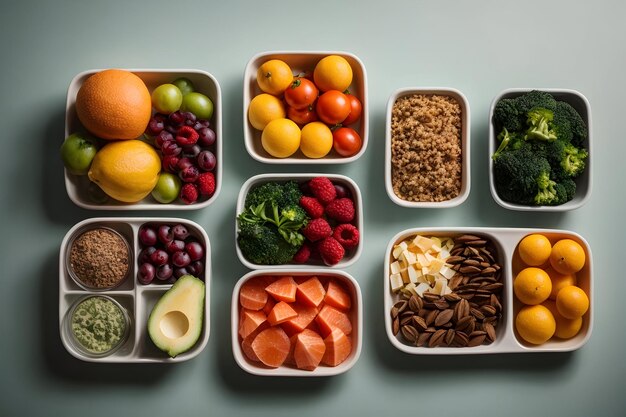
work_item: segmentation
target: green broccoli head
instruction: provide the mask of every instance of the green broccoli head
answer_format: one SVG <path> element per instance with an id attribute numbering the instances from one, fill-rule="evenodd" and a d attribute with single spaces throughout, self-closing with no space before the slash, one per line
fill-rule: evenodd
<path id="1" fill-rule="evenodd" d="M 245 206 L 246 208 L 250 207 L 257 206 L 265 202 L 272 201 L 277 201 L 282 198 L 283 193 L 283 189 L 282 184 L 275 182 L 268 182 L 254 188 L 249 191 L 246 197 Z"/>
<path id="2" fill-rule="evenodd" d="M 535 108 L 542 108 L 550 110 L 555 110 L 557 102 L 550 93 L 534 90 L 514 98 L 508 99 L 503 99 L 497 102 L 494 108 L 494 120 L 497 130 L 504 128 L 512 132 L 525 130 L 528 117 L 528 112 Z"/>
<path id="3" fill-rule="evenodd" d="M 294 181 L 290 181 L 282 184 L 282 192 L 281 197 L 277 199 L 280 208 L 282 208 L 295 205 L 299 205 L 300 198 L 303 196 L 298 183 Z"/>
<path id="4" fill-rule="evenodd" d="M 576 177 L 582 173 L 586 165 L 586 160 L 588 156 L 588 151 L 582 148 L 578 148 L 571 143 L 567 143 L 564 147 L 564 154 L 562 160 L 560 161 L 560 165 L 564 172 L 570 177 Z"/>
<path id="5" fill-rule="evenodd" d="M 244 222 L 240 222 L 237 240 L 240 249 L 245 258 L 256 264 L 267 265 L 278 265 L 285 264 L 291 261 L 293 257 L 298 250 L 300 246 L 294 246 L 286 241 L 276 228 L 269 227 L 263 224 Z"/>
<path id="6" fill-rule="evenodd" d="M 557 183 L 550 179 L 550 172 L 542 172 L 536 180 L 538 190 L 533 200 L 534 204 L 539 205 L 555 205 L 563 203 L 559 200 L 564 196 L 557 192 Z"/>
<path id="7" fill-rule="evenodd" d="M 550 176 L 550 165 L 544 157 L 535 153 L 531 144 L 525 141 L 519 149 L 504 152 L 498 156 L 494 161 L 494 184 L 498 194 L 503 200 L 518 204 L 533 204 L 539 188 L 537 180 L 544 175 Z"/>
<path id="8" fill-rule="evenodd" d="M 553 124 L 560 140 L 571 142 L 576 146 L 581 147 L 588 136 L 588 130 L 586 125 L 579 113 L 568 103 L 560 101 L 558 101 L 554 113 L 554 119 Z"/>
<path id="9" fill-rule="evenodd" d="M 554 116 L 553 111 L 545 108 L 538 107 L 530 110 L 527 114 L 527 119 L 526 123 L 528 127 L 526 131 L 527 138 L 540 140 L 553 141 L 557 139 L 557 134 L 553 127 L 552 123 Z"/>
<path id="10" fill-rule="evenodd" d="M 552 171 L 552 177 L 558 182 L 564 179 L 577 177 L 584 171 L 588 154 L 585 149 L 576 147 L 571 143 L 559 140 L 546 143 L 533 143 L 533 147 L 538 155 L 545 157 L 550 164 Z"/>

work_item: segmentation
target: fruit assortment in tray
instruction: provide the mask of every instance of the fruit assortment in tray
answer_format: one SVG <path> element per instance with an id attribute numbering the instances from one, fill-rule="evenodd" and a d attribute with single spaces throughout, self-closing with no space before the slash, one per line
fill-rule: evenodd
<path id="1" fill-rule="evenodd" d="M 117 362 L 178 362 L 193 358 L 203 350 L 209 338 L 210 248 L 208 237 L 201 226 L 188 220 L 173 218 L 92 218 L 79 223 L 67 232 L 60 249 L 59 292 L 59 322 L 63 344 L 73 356 L 86 361 Z M 166 245 L 169 249 L 160 256 L 147 256 L 147 248 L 152 248 L 152 255 L 157 254 L 156 244 Z M 189 241 L 180 249 L 177 244 L 178 238 Z M 150 273 L 146 273 L 146 264 L 153 268 Z M 168 253 L 172 254 L 172 264 L 167 259 Z"/>
<path id="2" fill-rule="evenodd" d="M 582 237 L 570 231 L 496 228 L 421 228 L 404 230 L 391 239 L 385 255 L 384 296 L 386 333 L 393 346 L 410 354 L 463 354 L 571 351 L 588 341 L 593 327 L 593 281 L 591 249 Z M 357 262 L 364 244 L 363 203 L 358 185 L 346 176 L 334 174 L 261 174 L 246 180 L 239 193 L 236 210 L 236 252 L 242 264 L 254 270 L 238 280 L 232 295 L 232 347 L 236 362 L 250 374 L 274 376 L 330 376 L 349 370 L 359 357 L 362 340 L 363 305 L 358 281 L 340 269 Z M 66 139 L 61 148 L 67 192 L 72 201 L 84 208 L 118 210 L 200 209 L 212 203 L 220 192 L 222 177 L 221 91 L 212 75 L 198 70 L 103 70 L 78 73 L 67 92 Z M 169 218 L 92 218 L 76 224 L 64 237 L 60 253 L 59 322 L 63 344 L 72 355 L 86 361 L 121 362 L 177 362 L 200 354 L 209 338 L 209 284 L 211 275 L 209 239 L 201 226 L 188 220 Z M 367 76 L 362 62 L 352 54 L 340 52 L 267 52 L 254 56 L 244 69 L 244 145 L 252 158 L 265 163 L 331 164 L 355 161 L 365 152 L 368 140 Z M 579 208 L 591 193 L 591 116 L 588 102 L 578 91 L 516 89 L 503 92 L 492 102 L 490 138 L 490 190 L 497 203 L 508 209 L 559 211 Z M 387 106 L 386 187 L 390 200 L 405 207 L 453 207 L 464 202 L 470 191 L 470 108 L 463 94 L 451 88 L 404 88 L 393 93 Z"/>
<path id="3" fill-rule="evenodd" d="M 218 83 L 211 74 L 196 70 L 120 70 L 87 71 L 79 74 L 72 80 L 68 91 L 66 119 L 66 138 L 60 150 L 65 167 L 65 184 L 70 199 L 79 206 L 90 209 L 127 210 L 143 210 L 196 209 L 208 206 L 217 198 L 221 187 L 222 164 L 221 159 L 221 91 Z"/>

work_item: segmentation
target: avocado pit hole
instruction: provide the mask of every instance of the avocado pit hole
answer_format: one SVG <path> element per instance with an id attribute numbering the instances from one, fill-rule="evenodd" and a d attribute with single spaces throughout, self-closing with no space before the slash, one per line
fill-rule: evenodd
<path id="1" fill-rule="evenodd" d="M 160 328 L 164 336 L 171 339 L 176 339 L 181 337 L 185 335 L 189 328 L 189 320 L 187 316 L 180 311 L 171 311 L 164 315 L 160 322 Z"/>

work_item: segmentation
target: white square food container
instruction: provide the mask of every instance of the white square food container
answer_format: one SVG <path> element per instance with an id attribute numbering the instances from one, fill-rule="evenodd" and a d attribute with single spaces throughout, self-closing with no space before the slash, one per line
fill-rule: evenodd
<path id="1" fill-rule="evenodd" d="M 391 343 L 398 349 L 406 353 L 424 355 L 516 353 L 523 352 L 564 352 L 579 349 L 588 341 L 592 333 L 594 309 L 593 294 L 593 263 L 591 249 L 586 240 L 576 233 L 564 230 L 542 229 L 512 228 L 452 228 L 434 227 L 408 229 L 399 233 L 390 240 L 385 256 L 384 265 L 384 308 L 386 333 Z M 395 245 L 408 238 L 419 234 L 425 236 L 459 236 L 465 234 L 484 236 L 492 241 L 497 251 L 497 262 L 502 266 L 502 281 L 504 285 L 502 292 L 503 315 L 496 329 L 497 335 L 495 342 L 474 347 L 424 347 L 410 346 L 402 341 L 400 335 L 395 336 L 392 331 L 391 308 L 400 298 L 391 291 L 389 275 L 392 252 Z M 586 255 L 586 263 L 582 270 L 577 273 L 577 285 L 585 291 L 590 300 L 590 308 L 584 316 L 581 330 L 573 338 L 564 340 L 553 338 L 541 345 L 533 345 L 526 342 L 518 336 L 515 327 L 515 317 L 522 306 L 513 293 L 513 279 L 523 267 L 516 250 L 519 243 L 527 234 L 540 233 L 549 238 L 551 243 L 564 238 L 572 239 L 582 246 Z"/>
<path id="2" fill-rule="evenodd" d="M 411 208 L 446 208 L 458 206 L 466 200 L 469 195 L 471 182 L 470 160 L 470 150 L 471 116 L 469 103 L 463 93 L 456 89 L 444 87 L 410 87 L 398 89 L 394 92 L 389 99 L 386 111 L 385 174 L 385 184 L 387 193 L 390 199 L 398 205 Z M 457 101 L 461 107 L 462 117 L 461 139 L 462 159 L 461 188 L 459 194 L 455 197 L 449 200 L 438 202 L 413 202 L 405 200 L 396 195 L 393 189 L 392 174 L 392 134 L 391 130 L 393 106 L 398 99 L 404 97 L 414 95 L 414 94 L 433 95 L 441 95 L 451 97 Z"/>
<path id="3" fill-rule="evenodd" d="M 261 162 L 272 164 L 340 164 L 352 162 L 359 158 L 365 151 L 368 143 L 369 121 L 368 111 L 369 105 L 368 98 L 367 77 L 365 67 L 361 60 L 352 53 L 338 51 L 272 51 L 260 53 L 252 57 L 245 68 L 243 94 L 243 114 L 244 140 L 246 148 L 251 157 Z M 357 126 L 351 126 L 360 134 L 362 141 L 362 146 L 359 152 L 350 157 L 342 157 L 332 150 L 329 154 L 322 158 L 317 159 L 307 158 L 299 149 L 292 157 L 282 158 L 274 158 L 264 150 L 261 143 L 261 132 L 253 128 L 248 119 L 248 110 L 250 102 L 254 97 L 262 92 L 256 83 L 257 69 L 265 62 L 272 59 L 278 59 L 287 63 L 295 75 L 307 72 L 312 72 L 318 62 L 327 55 L 338 55 L 346 59 L 351 65 L 353 72 L 353 80 L 349 89 L 350 93 L 356 96 L 362 103 L 362 114 Z"/>
<path id="4" fill-rule="evenodd" d="M 287 182 L 292 180 L 301 183 L 316 177 L 323 176 L 328 178 L 334 183 L 336 182 L 346 186 L 351 193 L 355 208 L 355 219 L 353 222 L 359 231 L 359 243 L 357 247 L 346 252 L 346 254 L 340 262 L 329 268 L 345 268 L 356 262 L 360 256 L 363 248 L 364 233 L 363 205 L 361 192 L 357 184 L 349 177 L 337 174 L 322 174 L 277 173 L 273 174 L 261 174 L 251 177 L 243 185 L 237 198 L 236 217 L 244 211 L 246 197 L 248 193 L 253 187 L 269 182 Z M 327 266 L 320 261 L 316 263 L 311 262 L 306 264 L 291 263 L 282 265 L 264 265 L 252 263 L 246 259 L 237 242 L 236 247 L 237 255 L 242 264 L 251 269 L 313 269 Z M 238 222 L 236 219 L 235 224 L 235 240 L 237 240 L 238 232 Z"/>
<path id="5" fill-rule="evenodd" d="M 210 294 L 211 262 L 209 238 L 203 228 L 195 222 L 179 218 L 140 218 L 91 218 L 78 223 L 69 230 L 62 241 L 59 258 L 59 323 L 62 342 L 67 351 L 73 356 L 84 361 L 114 363 L 170 363 L 186 361 L 195 357 L 204 349 L 209 339 L 210 319 Z M 138 229 L 145 223 L 184 224 L 192 235 L 205 246 L 205 268 L 204 272 L 205 292 L 203 326 L 200 338 L 190 350 L 172 358 L 157 348 L 150 339 L 147 329 L 148 318 L 155 304 L 172 285 L 164 284 L 141 285 L 137 280 L 138 260 L 140 245 L 138 238 Z M 87 228 L 99 226 L 109 227 L 119 233 L 130 243 L 131 251 L 130 273 L 123 283 L 111 290 L 103 291 L 91 291 L 83 289 L 74 282 L 67 271 L 66 254 L 71 237 Z M 88 357 L 73 347 L 68 333 L 63 327 L 64 320 L 73 301 L 88 295 L 102 295 L 111 297 L 122 305 L 127 311 L 130 317 L 131 331 L 127 341 L 116 351 L 108 356 L 98 358 Z"/>
<path id="6" fill-rule="evenodd" d="M 217 162 L 214 172 L 216 181 L 216 188 L 214 193 L 209 199 L 188 205 L 177 200 L 168 204 L 160 204 L 149 195 L 138 203 L 125 203 L 117 201 L 111 198 L 102 204 L 95 203 L 89 197 L 87 191 L 90 181 L 86 176 L 78 176 L 70 174 L 65 169 L 65 183 L 68 196 L 76 205 L 86 209 L 97 210 L 196 210 L 206 207 L 216 200 L 221 190 L 223 165 L 222 154 L 222 113 L 221 90 L 217 80 L 207 72 L 190 69 L 128 69 L 143 80 L 149 91 L 164 83 L 170 83 L 180 77 L 185 77 L 193 82 L 195 90 L 208 96 L 214 102 L 214 112 L 211 121 L 211 128 L 216 132 L 216 139 L 214 152 Z M 78 118 L 75 107 L 77 93 L 84 82 L 92 75 L 103 70 L 95 69 L 82 72 L 76 75 L 70 83 L 67 95 L 65 129 L 65 138 L 74 132 L 81 131 L 86 132 Z"/>
<path id="7" fill-rule="evenodd" d="M 231 333 L 233 354 L 237 363 L 242 369 L 251 374 L 262 376 L 314 377 L 319 376 L 332 376 L 346 372 L 353 367 L 359 357 L 362 348 L 363 316 L 362 294 L 358 282 L 348 273 L 337 270 L 311 269 L 292 268 L 288 270 L 279 269 L 252 271 L 243 276 L 236 284 L 232 294 L 231 315 Z M 334 278 L 340 280 L 350 292 L 352 302 L 351 315 L 352 331 L 350 335 L 352 344 L 352 352 L 345 361 L 335 367 L 320 365 L 314 371 L 309 371 L 283 366 L 274 369 L 262 366 L 249 360 L 243 353 L 238 333 L 239 317 L 239 294 L 241 286 L 250 279 L 260 276 L 266 276 L 279 278 L 286 275 L 297 276 L 313 276 Z"/>
<path id="8" fill-rule="evenodd" d="M 541 88 L 511 88 L 503 91 L 495 97 L 491 104 L 489 116 L 489 141 L 488 152 L 490 189 L 493 199 L 501 206 L 511 210 L 526 211 L 562 212 L 576 209 L 584 205 L 590 198 L 593 184 L 592 161 L 593 157 L 592 144 L 592 125 L 591 110 L 589 102 L 583 94 L 575 90 L 567 89 Z M 553 95 L 555 99 L 569 103 L 580 114 L 588 129 L 588 136 L 584 146 L 589 153 L 584 171 L 576 180 L 576 193 L 573 199 L 561 205 L 555 206 L 538 206 L 524 205 L 508 202 L 500 198 L 495 187 L 494 174 L 494 166 L 492 156 L 498 148 L 497 137 L 500 132 L 496 132 L 493 120 L 493 115 L 496 104 L 502 99 L 517 97 L 534 90 L 547 92 Z"/>

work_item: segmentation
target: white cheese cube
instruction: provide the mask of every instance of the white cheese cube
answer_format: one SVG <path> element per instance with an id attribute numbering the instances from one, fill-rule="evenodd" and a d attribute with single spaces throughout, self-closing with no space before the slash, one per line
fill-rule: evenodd
<path id="1" fill-rule="evenodd" d="M 415 289 L 416 293 L 421 297 L 423 296 L 424 292 L 429 292 L 431 288 L 430 287 L 428 284 L 424 283 L 420 283 Z"/>
<path id="2" fill-rule="evenodd" d="M 421 271 L 419 271 L 414 268 L 414 266 L 410 265 L 407 269 L 409 280 L 412 283 L 417 283 L 418 281 L 418 272 L 421 276 Z"/>
<path id="3" fill-rule="evenodd" d="M 392 274 L 396 274 L 400 273 L 401 267 L 398 261 L 394 261 L 390 266 L 390 270 Z"/>
<path id="4" fill-rule="evenodd" d="M 394 247 L 392 254 L 395 259 L 398 259 L 402 252 L 408 249 L 408 246 L 406 242 L 404 241 L 402 241 L 402 242 Z"/>
<path id="5" fill-rule="evenodd" d="M 404 262 L 407 266 L 412 265 L 416 263 L 416 255 L 412 252 L 405 250 L 401 254 L 399 259 Z"/>
<path id="6" fill-rule="evenodd" d="M 418 253 L 417 256 L 417 265 L 418 263 L 421 267 L 425 267 L 429 265 L 430 263 L 427 259 L 425 255 L 423 254 Z"/>
<path id="7" fill-rule="evenodd" d="M 442 266 L 439 272 L 442 276 L 449 280 L 450 279 L 456 274 L 456 271 L 452 270 L 452 269 L 445 265 L 443 266 Z"/>
<path id="8" fill-rule="evenodd" d="M 391 288 L 393 292 L 396 292 L 403 288 L 404 286 L 401 275 L 399 273 L 390 275 L 390 282 Z"/>
<path id="9" fill-rule="evenodd" d="M 424 252 L 425 252 L 429 251 L 432 247 L 434 243 L 431 239 L 425 237 L 420 235 L 418 235 L 413 241 L 413 243 L 417 246 Z"/>
<path id="10" fill-rule="evenodd" d="M 444 261 L 438 258 L 434 258 L 436 259 L 433 259 L 429 266 L 429 268 L 432 274 L 435 274 L 440 272 L 441 267 L 445 266 L 444 265 Z"/>
<path id="11" fill-rule="evenodd" d="M 400 272 L 400 274 L 404 283 L 407 284 L 410 282 L 408 274 L 407 269 L 402 269 Z"/>

